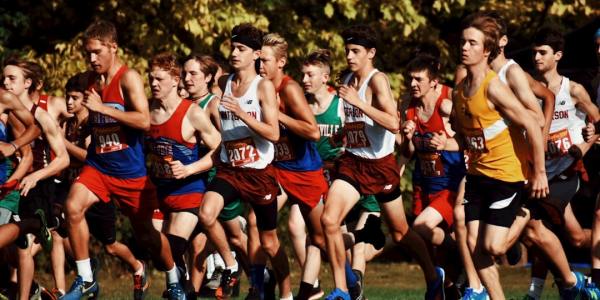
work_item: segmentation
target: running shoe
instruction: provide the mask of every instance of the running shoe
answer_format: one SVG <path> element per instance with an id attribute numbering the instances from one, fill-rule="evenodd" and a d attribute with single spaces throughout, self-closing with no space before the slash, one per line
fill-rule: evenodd
<path id="1" fill-rule="evenodd" d="M 576 285 L 570 288 L 560 288 L 559 290 L 559 294 L 562 300 L 563 299 L 567 300 L 574 299 L 572 300 L 580 299 L 584 296 L 585 284 L 585 276 L 579 272 L 573 272 L 576 278 Z"/>
<path id="2" fill-rule="evenodd" d="M 233 289 L 239 281 L 239 272 L 232 273 L 230 269 L 226 269 L 222 272 L 221 279 L 221 283 L 215 292 L 216 299 L 227 299 L 232 295 Z"/>
<path id="3" fill-rule="evenodd" d="M 356 277 L 357 278 L 357 282 L 355 286 L 350 288 L 349 289 L 349 293 L 352 300 L 363 300 L 364 298 L 364 280 L 362 272 L 358 270 L 353 269 L 352 271 Z"/>
<path id="4" fill-rule="evenodd" d="M 72 285 L 69 290 L 65 295 L 60 298 L 62 300 L 78 300 L 85 296 L 89 298 L 97 298 L 99 291 L 99 286 L 97 281 L 89 282 L 84 282 L 81 276 L 77 275 Z"/>
<path id="5" fill-rule="evenodd" d="M 437 275 L 437 279 L 433 282 L 427 284 L 427 290 L 425 295 L 425 299 L 428 300 L 445 299 L 444 288 L 445 275 L 445 271 L 441 268 L 436 266 L 435 270 Z"/>
<path id="6" fill-rule="evenodd" d="M 50 252 L 52 248 L 52 236 L 49 230 L 48 229 L 48 225 L 46 217 L 46 214 L 43 209 L 38 209 L 33 213 L 39 218 L 40 222 L 40 228 L 38 238 L 41 245 L 46 252 Z"/>
<path id="7" fill-rule="evenodd" d="M 469 287 L 467 288 L 466 288 L 464 293 L 461 299 L 466 300 L 488 300 L 490 299 L 488 294 L 485 288 L 483 288 L 481 292 L 476 292 L 473 288 Z"/>
<path id="8" fill-rule="evenodd" d="M 585 298 L 589 300 L 599 300 L 600 298 L 600 290 L 592 281 L 585 286 L 584 291 Z"/>
<path id="9" fill-rule="evenodd" d="M 336 288 L 324 299 L 327 300 L 349 300 L 351 299 L 349 293 L 343 291 L 337 288 Z"/>
<path id="10" fill-rule="evenodd" d="M 178 282 L 176 283 L 172 283 L 167 285 L 167 299 L 170 300 L 186 300 L 186 295 L 180 283 Z"/>
<path id="11" fill-rule="evenodd" d="M 144 299 L 144 294 L 148 287 L 149 287 L 150 281 L 148 277 L 147 276 L 147 267 L 145 263 L 146 262 L 141 261 L 143 270 L 141 275 L 133 275 L 134 288 L 133 293 L 133 299 L 137 300 L 141 300 Z"/>

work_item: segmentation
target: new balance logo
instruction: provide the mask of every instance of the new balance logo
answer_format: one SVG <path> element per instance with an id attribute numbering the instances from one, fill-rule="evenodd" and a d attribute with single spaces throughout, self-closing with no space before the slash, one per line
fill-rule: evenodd
<path id="1" fill-rule="evenodd" d="M 253 100 L 254 99 L 248 99 L 250 100 L 246 100 L 245 104 L 250 105 L 248 104 L 252 104 Z"/>
<path id="2" fill-rule="evenodd" d="M 264 199 L 264 200 L 268 200 L 267 201 L 271 199 L 273 197 L 271 196 L 273 195 L 269 194 L 265 196 Z"/>
<path id="3" fill-rule="evenodd" d="M 392 184 L 387 184 L 389 185 L 385 185 L 383 189 L 384 190 L 390 190 L 392 188 Z"/>

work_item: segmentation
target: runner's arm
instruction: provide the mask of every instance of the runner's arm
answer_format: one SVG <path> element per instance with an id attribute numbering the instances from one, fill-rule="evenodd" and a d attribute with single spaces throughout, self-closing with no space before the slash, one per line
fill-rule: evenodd
<path id="1" fill-rule="evenodd" d="M 262 111 L 262 121 L 258 121 L 248 114 L 247 113 L 243 113 L 237 116 L 244 122 L 255 132 L 264 138 L 272 142 L 277 142 L 280 136 L 279 131 L 278 112 L 277 99 L 276 101 L 275 89 L 271 81 L 263 78 L 258 85 L 258 94 Z"/>
<path id="2" fill-rule="evenodd" d="M 14 140 L 12 142 L 16 147 L 7 143 L 0 143 L 4 149 L 2 152 L 7 158 L 11 155 L 19 148 L 30 143 L 42 133 L 35 125 L 33 116 L 18 99 L 18 98 L 9 92 L 0 93 L 0 102 L 4 108 L 4 111 L 10 112 L 8 120 L 9 124 L 19 126 L 25 130 Z"/>
<path id="3" fill-rule="evenodd" d="M 526 73 L 529 84 L 534 94 L 537 98 L 542 100 L 542 108 L 544 117 L 543 138 L 544 141 L 547 141 L 550 128 L 554 112 L 555 104 L 555 97 L 554 93 L 547 88 L 538 81 L 533 78 L 532 76 Z M 547 143 L 544 143 L 545 150 L 547 150 Z"/>
<path id="4" fill-rule="evenodd" d="M 509 86 L 516 96 L 534 119 L 535 119 L 540 128 L 544 128 L 545 122 L 545 117 L 530 86 L 526 73 L 517 64 L 513 64 L 508 69 L 506 76 Z"/>
<path id="5" fill-rule="evenodd" d="M 600 115 L 598 107 L 592 102 L 590 97 L 583 86 L 575 82 L 571 81 L 570 88 L 570 93 L 572 97 L 574 103 L 577 108 L 585 113 L 590 121 L 594 123 L 600 121 Z"/>
<path id="6" fill-rule="evenodd" d="M 33 162 L 33 157 L 30 145 L 28 144 L 19 148 L 20 155 L 20 159 L 13 173 L 7 180 L 6 182 L 13 180 L 21 180 L 27 173 L 31 167 Z M 13 136 L 19 136 L 23 133 L 25 129 L 19 121 L 15 119 L 11 125 L 12 130 L 13 132 Z M 18 127 L 14 125 L 18 123 Z"/>
<path id="7" fill-rule="evenodd" d="M 293 133 L 309 141 L 318 141 L 320 137 L 320 133 L 315 118 L 310 109 L 301 87 L 295 81 L 291 80 L 288 83 L 280 93 L 281 101 L 285 101 L 286 106 L 289 110 L 289 115 L 279 112 L 279 121 Z"/>

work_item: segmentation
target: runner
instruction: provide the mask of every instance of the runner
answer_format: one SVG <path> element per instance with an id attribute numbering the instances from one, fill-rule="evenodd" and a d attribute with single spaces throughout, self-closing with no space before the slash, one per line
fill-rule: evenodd
<path id="1" fill-rule="evenodd" d="M 393 154 L 395 139 L 394 133 L 398 131 L 399 123 L 393 98 L 386 75 L 376 70 L 373 65 L 376 52 L 376 35 L 373 29 L 366 26 L 359 25 L 348 28 L 342 33 L 346 46 L 346 57 L 351 73 L 344 77 L 344 84 L 339 90 L 339 95 L 344 101 L 345 122 L 344 133 L 347 140 L 346 152 L 340 159 L 337 175 L 330 188 L 321 220 L 325 231 L 326 243 L 336 287 L 326 299 L 349 299 L 348 289 L 344 272 L 344 266 L 346 259 L 340 226 L 345 216 L 359 199 L 361 194 L 368 195 L 376 195 L 395 242 L 407 245 L 423 269 L 428 286 L 426 296 L 427 300 L 443 296 L 443 288 L 444 274 L 441 268 L 435 268 L 428 256 L 425 244 L 418 234 L 409 228 L 404 214 L 399 187 L 399 169 Z"/>
<path id="2" fill-rule="evenodd" d="M 219 108 L 224 145 L 221 149 L 220 157 L 222 164 L 218 166 L 216 176 L 210 184 L 200 209 L 200 219 L 209 237 L 223 258 L 227 267 L 222 276 L 221 286 L 217 291 L 217 297 L 228 297 L 231 293 L 231 288 L 239 281 L 238 266 L 230 252 L 222 226 L 217 222 L 217 218 L 223 207 L 240 197 L 244 201 L 249 202 L 257 215 L 258 227 L 263 248 L 270 258 L 277 272 L 276 276 L 280 284 L 280 295 L 282 299 L 292 298 L 290 283 L 288 260 L 284 250 L 280 245 L 276 232 L 277 218 L 277 186 L 274 169 L 270 165 L 274 155 L 273 143 L 279 139 L 275 90 L 271 81 L 261 78 L 256 72 L 255 65 L 259 57 L 262 40 L 262 32 L 246 22 L 233 28 L 231 41 L 232 51 L 230 61 L 235 73 L 219 79 L 219 85 L 224 92 Z"/>
<path id="3" fill-rule="evenodd" d="M 160 211 L 165 215 L 163 229 L 172 250 L 173 258 L 179 270 L 179 277 L 187 277 L 187 268 L 183 257 L 188 247 L 188 241 L 198 221 L 197 213 L 206 187 L 206 181 L 202 174 L 213 166 L 212 156 L 220 143 L 220 136 L 202 109 L 191 101 L 180 98 L 177 92 L 181 74 L 181 67 L 172 53 L 162 53 L 153 57 L 150 63 L 149 79 L 153 98 L 150 103 L 150 131 L 145 135 L 146 150 L 146 159 L 150 177 L 157 187 Z M 201 142 L 207 151 L 201 155 L 198 148 Z"/>
<path id="4" fill-rule="evenodd" d="M 146 169 L 142 150 L 143 136 L 142 132 L 150 129 L 150 121 L 147 101 L 143 88 L 143 81 L 138 73 L 124 65 L 117 54 L 117 31 L 112 23 L 100 20 L 95 22 L 86 29 L 83 36 L 83 43 L 87 58 L 93 70 L 89 72 L 88 85 L 83 104 L 90 112 L 88 123 L 93 136 L 88 149 L 85 164 L 78 178 L 72 186 L 66 204 L 66 214 L 69 227 L 69 236 L 77 266 L 77 276 L 70 289 L 63 299 L 79 299 L 85 295 L 97 295 L 99 291 L 98 284 L 93 274 L 88 251 L 89 233 L 84 212 L 97 201 L 109 202 L 114 199 L 129 218 L 135 233 L 141 244 L 146 247 L 154 259 L 155 266 L 160 270 L 166 271 L 168 299 L 185 299 L 179 280 L 178 272 L 173 260 L 167 238 L 152 226 L 152 212 L 158 206 L 155 188 L 146 176 Z"/>
<path id="5" fill-rule="evenodd" d="M 519 198 L 525 178 L 514 145 L 523 141 L 510 135 L 503 118 L 507 118 L 513 125 L 526 130 L 527 138 L 531 146 L 534 169 L 530 178 L 531 196 L 535 198 L 545 197 L 548 192 L 547 181 L 544 168 L 542 134 L 535 120 L 527 116 L 523 106 L 510 90 L 502 84 L 488 64 L 499 52 L 498 45 L 499 35 L 498 26 L 493 18 L 483 15 L 473 15 L 466 19 L 461 38 L 462 62 L 467 67 L 467 76 L 458 86 L 453 95 L 453 105 L 456 117 L 457 139 L 462 142 L 469 155 L 469 162 L 466 181 L 464 202 L 469 247 L 479 276 L 492 299 L 500 299 L 504 297 L 493 258 L 506 252 L 510 228 L 520 207 Z"/>

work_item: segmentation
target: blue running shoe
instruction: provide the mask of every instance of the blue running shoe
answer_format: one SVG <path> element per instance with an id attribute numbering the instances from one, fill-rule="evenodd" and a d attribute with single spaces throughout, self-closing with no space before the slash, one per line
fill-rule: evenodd
<path id="1" fill-rule="evenodd" d="M 596 283 L 591 282 L 585 286 L 584 291 L 585 298 L 589 299 L 590 300 L 600 300 L 600 289 L 594 284 Z"/>
<path id="2" fill-rule="evenodd" d="M 327 300 L 350 300 L 350 296 L 348 292 L 345 292 L 337 288 L 336 288 L 324 299 Z"/>
<path id="3" fill-rule="evenodd" d="M 172 283 L 167 285 L 167 292 L 168 300 L 187 300 L 186 295 L 180 283 Z"/>
<path id="4" fill-rule="evenodd" d="M 99 286 L 95 280 L 92 282 L 84 282 L 81 276 L 78 275 L 67 293 L 60 298 L 62 300 L 78 300 L 85 296 L 89 298 L 97 298 L 99 293 Z"/>
<path id="5" fill-rule="evenodd" d="M 585 282 L 585 276 L 582 274 L 578 272 L 573 272 L 576 278 L 576 285 L 570 288 L 560 288 L 559 291 L 560 298 L 564 300 L 575 300 L 580 299 L 584 296 Z"/>
<path id="6" fill-rule="evenodd" d="M 437 275 L 438 276 L 436 281 L 432 283 L 428 283 L 427 286 L 427 290 L 425 295 L 425 299 L 428 300 L 432 300 L 445 299 L 444 291 L 445 271 L 441 268 L 436 266 L 435 270 Z"/>
<path id="7" fill-rule="evenodd" d="M 490 299 L 486 289 L 484 287 L 481 292 L 476 292 L 473 288 L 469 287 L 467 288 L 466 288 L 464 293 L 461 299 L 464 300 L 488 300 Z"/>

